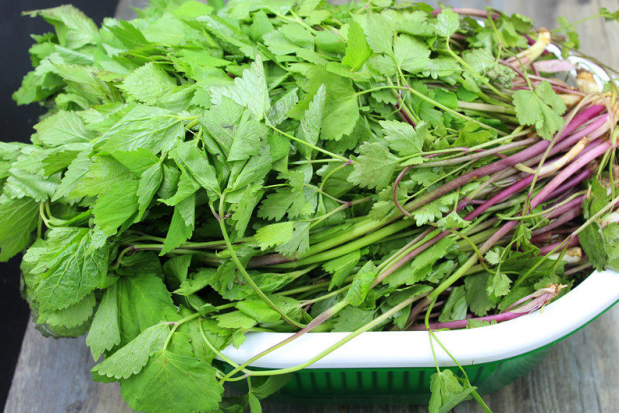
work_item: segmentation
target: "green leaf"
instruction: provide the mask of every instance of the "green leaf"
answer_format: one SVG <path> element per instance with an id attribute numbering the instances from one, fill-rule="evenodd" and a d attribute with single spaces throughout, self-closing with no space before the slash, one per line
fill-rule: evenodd
<path id="1" fill-rule="evenodd" d="M 39 218 L 39 204 L 32 199 L 27 197 L 12 200 L 4 197 L 0 197 L 0 261 L 6 261 L 24 249 L 28 244 L 32 232 L 37 226 Z"/>
<path id="2" fill-rule="evenodd" d="M 473 49 L 462 54 L 463 60 L 475 71 L 479 74 L 497 82 L 506 88 L 511 88 L 513 79 L 516 76 L 514 70 L 498 63 L 495 57 L 489 50 L 483 49 Z"/>
<path id="3" fill-rule="evenodd" d="M 208 364 L 190 356 L 185 356 L 162 350 L 152 356 L 147 364 L 140 373 L 127 379 L 121 381 L 121 393 L 131 408 L 137 411 L 148 412 L 213 412 L 218 411 L 224 389 L 216 379 L 215 370 Z"/>
<path id="4" fill-rule="evenodd" d="M 185 129 L 182 122 L 173 113 L 163 109 L 144 105 L 137 105 L 99 138 L 99 142 L 103 143 L 101 150 L 108 152 L 137 150 L 141 148 L 146 149 L 157 155 L 160 151 L 169 151 L 177 140 L 184 138 L 185 134 Z"/>
<path id="5" fill-rule="evenodd" d="M 174 286 L 178 286 L 187 279 L 189 268 L 191 264 L 192 259 L 192 255 L 183 255 L 179 256 L 176 256 L 166 261 L 166 262 L 163 266 L 163 270 L 166 277 L 166 282 L 169 287 Z"/>
<path id="6" fill-rule="evenodd" d="M 553 134 L 561 128 L 564 122 L 561 116 L 566 111 L 566 106 L 553 90 L 551 85 L 548 81 L 543 81 L 536 87 L 535 91 L 527 90 L 520 90 L 514 93 L 513 98 L 517 117 L 520 123 L 526 125 L 535 125 L 537 131 L 542 138 L 549 140 L 553 139 Z"/>
<path id="7" fill-rule="evenodd" d="M 248 225 L 253 215 L 256 206 L 264 194 L 261 183 L 247 186 L 240 201 L 233 206 L 234 212 L 231 218 L 236 221 L 235 226 L 236 234 L 237 238 L 243 238 L 245 234 Z"/>
<path id="8" fill-rule="evenodd" d="M 118 279 L 118 298 L 119 320 L 121 328 L 121 339 L 120 346 L 125 346 L 145 330 L 161 322 L 166 321 L 177 315 L 177 308 L 173 303 L 172 298 L 161 277 L 145 272 L 142 267 L 140 273 Z"/>
<path id="9" fill-rule="evenodd" d="M 339 312 L 332 329 L 333 332 L 352 332 L 360 328 L 373 320 L 376 312 L 372 310 L 363 310 L 356 307 L 348 306 Z"/>
<path id="10" fill-rule="evenodd" d="M 218 326 L 222 328 L 247 330 L 255 326 L 258 322 L 253 318 L 249 316 L 243 312 L 238 310 L 220 315 L 217 318 L 218 322 Z"/>
<path id="11" fill-rule="evenodd" d="M 392 49 L 394 38 L 394 22 L 387 14 L 369 13 L 368 12 L 366 26 L 364 30 L 368 44 L 375 53 L 384 53 L 390 55 L 394 54 Z"/>
<path id="12" fill-rule="evenodd" d="M 37 131 L 36 138 L 49 147 L 55 147 L 72 143 L 83 143 L 89 141 L 90 135 L 86 129 L 83 120 L 74 112 L 60 111 L 34 126 Z"/>
<path id="13" fill-rule="evenodd" d="M 452 212 L 440 219 L 437 223 L 442 229 L 446 229 L 465 228 L 471 224 L 470 221 L 464 220 L 457 212 L 453 210 Z"/>
<path id="14" fill-rule="evenodd" d="M 309 71 L 307 80 L 301 85 L 306 93 L 305 97 L 289 112 L 290 116 L 298 120 L 302 119 L 312 100 L 323 84 L 326 89 L 326 97 L 321 126 L 321 138 L 327 140 L 339 140 L 352 132 L 360 116 L 357 96 L 350 79 L 329 72 L 322 66 L 314 66 Z"/>
<path id="15" fill-rule="evenodd" d="M 493 301 L 491 301 L 487 292 L 487 284 L 488 276 L 485 274 L 468 276 L 465 280 L 466 297 L 470 310 L 478 316 L 484 316 L 488 311 L 494 307 Z"/>
<path id="16" fill-rule="evenodd" d="M 487 292 L 490 297 L 499 297 L 507 295 L 510 291 L 510 285 L 512 282 L 510 278 L 505 274 L 497 270 L 493 275 L 494 276 L 489 276 L 487 283 Z"/>
<path id="17" fill-rule="evenodd" d="M 16 198 L 29 197 L 39 202 L 45 201 L 52 197 L 59 186 L 60 182 L 60 173 L 47 177 L 18 168 L 16 162 L 9 170 L 9 176 L 4 186 L 4 193 L 11 198 Z"/>
<path id="18" fill-rule="evenodd" d="M 205 154 L 196 147 L 196 142 L 191 142 L 178 142 L 175 148 L 171 152 L 170 156 L 176 161 L 178 166 L 186 171 L 195 183 L 199 185 L 212 195 L 219 194 L 220 190 L 214 167 L 209 162 Z"/>
<path id="19" fill-rule="evenodd" d="M 216 273 L 216 269 L 208 268 L 202 268 L 197 271 L 191 274 L 187 279 L 183 280 L 179 288 L 172 293 L 184 296 L 188 296 L 203 289 L 204 288 L 209 285 L 210 281 L 212 280 Z"/>
<path id="20" fill-rule="evenodd" d="M 114 185 L 121 182 L 135 180 L 134 176 L 131 172 L 115 159 L 108 155 L 98 155 L 92 158 L 93 163 L 89 163 L 85 160 L 81 163 L 75 166 L 75 172 L 70 175 L 70 181 L 67 185 L 75 188 L 69 194 L 70 197 L 96 196 L 107 191 Z M 82 175 L 84 169 L 88 168 L 86 174 Z M 85 154 L 77 158 L 88 157 Z M 61 190 L 62 184 L 59 188 Z"/>
<path id="21" fill-rule="evenodd" d="M 68 167 L 60 184 L 56 190 L 51 200 L 54 202 L 66 197 L 72 200 L 76 200 L 71 195 L 85 175 L 89 172 L 89 168 L 92 163 L 89 157 L 91 150 L 89 149 L 78 154 Z"/>
<path id="22" fill-rule="evenodd" d="M 313 145 L 317 144 L 319 137 L 326 97 L 326 90 L 325 85 L 321 85 L 318 90 L 305 113 L 303 119 L 301 120 L 299 129 L 300 133 L 300 138 Z M 299 146 L 301 151 L 305 154 L 306 158 L 310 158 L 313 150 L 309 147 L 300 144 Z"/>
<path id="23" fill-rule="evenodd" d="M 409 124 L 397 121 L 380 121 L 381 127 L 390 148 L 402 157 L 406 157 L 420 154 L 422 150 L 425 141 L 429 135 L 426 124 L 423 122 L 416 125 L 415 129 Z"/>
<path id="24" fill-rule="evenodd" d="M 341 63 L 352 68 L 353 71 L 357 71 L 368 59 L 371 56 L 372 52 L 366 40 L 362 27 L 354 20 L 352 20 L 349 26 L 346 51 Z"/>
<path id="25" fill-rule="evenodd" d="M 292 23 L 287 23 L 278 29 L 288 40 L 294 43 L 298 46 L 304 48 L 310 49 L 314 49 L 314 36 L 306 29 L 300 25 Z"/>
<path id="26" fill-rule="evenodd" d="M 360 155 L 354 164 L 354 171 L 348 176 L 348 181 L 361 187 L 366 188 L 380 190 L 386 187 L 390 184 L 399 161 L 399 158 L 390 153 L 388 149 L 380 143 L 375 142 L 373 143 L 364 143 L 360 148 Z"/>
<path id="27" fill-rule="evenodd" d="M 290 241 L 293 236 L 295 222 L 282 222 L 265 226 L 258 229 L 254 237 L 263 251 L 271 247 L 280 245 L 281 244 Z"/>
<path id="28" fill-rule="evenodd" d="M 159 163 L 153 165 L 142 173 L 136 192 L 138 205 L 138 212 L 139 210 L 137 221 L 141 219 L 153 198 L 159 189 L 163 178 L 162 165 Z"/>
<path id="29" fill-rule="evenodd" d="M 150 356 L 161 350 L 170 332 L 169 326 L 161 324 L 150 327 L 145 330 L 133 340 L 100 363 L 91 369 L 91 372 L 112 378 L 119 379 L 126 379 L 134 375 L 139 373 L 148 362 Z"/>
<path id="30" fill-rule="evenodd" d="M 86 345 L 89 347 L 94 360 L 97 361 L 104 352 L 110 350 L 115 346 L 119 344 L 121 339 L 118 310 L 118 288 L 115 283 L 105 291 L 98 307 L 86 338 Z"/>
<path id="31" fill-rule="evenodd" d="M 266 126 L 255 119 L 249 111 L 245 110 L 231 99 L 224 96 L 219 103 L 203 114 L 201 122 L 214 140 L 207 143 L 207 150 L 214 155 L 219 155 L 222 151 L 227 161 L 245 160 L 252 156 L 260 153 L 262 140 L 268 132 Z"/>
<path id="32" fill-rule="evenodd" d="M 51 310 L 39 312 L 37 324 L 45 323 L 55 327 L 57 326 L 61 327 L 72 328 L 78 327 L 88 321 L 92 315 L 96 304 L 95 293 L 91 293 L 78 302 L 73 304 L 66 308 L 58 310 Z"/>
<path id="33" fill-rule="evenodd" d="M 397 22 L 397 30 L 401 33 L 406 33 L 410 35 L 417 36 L 429 37 L 435 34 L 434 26 L 427 21 L 427 14 L 420 10 L 418 11 L 413 11 L 411 14 L 402 16 Z"/>
<path id="34" fill-rule="evenodd" d="M 468 121 L 464 128 L 459 131 L 459 136 L 457 140 L 452 144 L 455 147 L 461 146 L 465 146 L 470 147 L 479 145 L 488 141 L 491 137 L 489 131 L 482 128 L 477 124 L 471 121 Z"/>
<path id="35" fill-rule="evenodd" d="M 459 19 L 459 15 L 451 10 L 450 8 L 444 8 L 441 13 L 437 17 L 437 21 L 435 25 L 436 32 L 439 36 L 448 38 L 454 34 L 459 28 L 460 24 Z"/>
<path id="36" fill-rule="evenodd" d="M 242 78 L 235 78 L 235 85 L 227 87 L 214 87 L 210 89 L 212 94 L 212 100 L 215 105 L 220 104 L 222 96 L 226 96 L 232 99 L 240 105 L 247 107 L 256 119 L 260 120 L 269 113 L 270 107 L 270 101 L 262 59 L 258 54 L 255 60 L 251 65 L 249 69 L 244 70 Z"/>
<path id="37" fill-rule="evenodd" d="M 293 233 L 290 240 L 277 246 L 276 251 L 286 256 L 293 256 L 305 253 L 309 248 L 310 243 L 309 240 L 310 222 L 295 222 Z"/>
<path id="38" fill-rule="evenodd" d="M 368 261 L 358 272 L 354 278 L 348 291 L 345 300 L 353 306 L 358 306 L 362 304 L 366 297 L 377 274 L 377 269 L 372 261 Z"/>
<path id="39" fill-rule="evenodd" d="M 618 253 L 619 249 L 618 223 L 613 221 L 615 212 L 608 212 L 585 228 L 579 236 L 580 244 L 584 250 L 590 261 L 597 270 L 601 271 L 605 269 L 613 269 L 617 271 L 620 266 Z M 612 201 L 613 191 L 608 192 L 607 187 L 601 184 L 600 180 L 594 179 L 591 181 L 590 194 L 583 202 L 584 218 L 588 219 L 596 214 L 605 206 Z"/>
<path id="40" fill-rule="evenodd" d="M 270 124 L 276 127 L 286 120 L 287 114 L 295 105 L 299 99 L 297 94 L 298 90 L 296 87 L 283 96 L 271 106 L 267 119 Z"/>
<path id="41" fill-rule="evenodd" d="M 452 193 L 433 201 L 414 211 L 412 214 L 416 221 L 418 227 L 430 222 L 441 219 L 445 213 L 453 210 L 455 202 L 458 201 L 458 194 Z M 455 219 L 458 224 L 460 222 Z"/>
<path id="42" fill-rule="evenodd" d="M 347 254 L 330 260 L 322 264 L 322 266 L 325 271 L 333 275 L 329 288 L 330 291 L 334 287 L 340 287 L 351 273 L 361 258 L 361 253 L 359 249 L 355 251 Z"/>
<path id="43" fill-rule="evenodd" d="M 401 34 L 397 38 L 394 45 L 394 53 L 396 61 L 401 69 L 413 74 L 426 70 L 430 63 L 430 54 L 431 52 L 427 45 L 413 37 L 405 34 Z"/>
<path id="44" fill-rule="evenodd" d="M 397 287 L 403 284 L 411 285 L 423 281 L 432 276 L 431 268 L 437 261 L 441 259 L 451 250 L 455 243 L 451 238 L 444 238 L 434 245 L 432 249 L 428 249 L 418 254 L 412 262 L 410 266 L 405 266 L 385 279 L 383 283 L 387 283 L 392 287 Z"/>
<path id="45" fill-rule="evenodd" d="M 257 398 L 261 400 L 266 398 L 273 394 L 282 388 L 292 380 L 293 376 L 290 374 L 279 374 L 281 375 L 276 375 L 265 377 L 264 383 L 263 381 L 261 384 L 262 378 L 253 379 L 253 393 Z"/>
<path id="46" fill-rule="evenodd" d="M 458 286 L 453 288 L 444 306 L 438 319 L 441 322 L 466 319 L 467 313 L 467 303 L 465 287 L 463 286 Z"/>
<path id="47" fill-rule="evenodd" d="M 40 16 L 55 27 L 60 45 L 72 49 L 76 49 L 89 44 L 96 44 L 99 37 L 97 28 L 93 21 L 86 16 L 81 11 L 70 5 L 64 5 L 54 8 L 41 10 L 37 10 L 25 13 L 31 17 Z"/>
<path id="48" fill-rule="evenodd" d="M 441 56 L 431 59 L 431 60 L 428 66 L 422 73 L 423 76 L 429 77 L 436 79 L 443 77 L 447 77 L 452 75 L 456 72 L 460 70 L 457 62 L 454 58 L 447 56 Z"/>
<path id="49" fill-rule="evenodd" d="M 255 395 L 252 391 L 248 395 L 248 401 L 251 413 L 262 413 L 262 409 L 260 401 Z"/>
<path id="50" fill-rule="evenodd" d="M 130 96 L 129 97 L 138 101 L 148 104 L 154 103 L 164 94 L 171 91 L 177 86 L 176 81 L 172 78 L 160 67 L 154 63 L 148 63 L 135 70 L 123 80 L 123 83 L 118 87 Z"/>
<path id="51" fill-rule="evenodd" d="M 252 299 L 250 300 L 245 300 L 237 303 L 236 307 L 241 311 L 255 320 L 262 324 L 267 324 L 274 323 L 281 319 L 281 315 L 270 307 L 263 299 Z M 277 308 L 285 313 L 289 313 L 292 310 L 299 309 L 299 302 L 289 298 L 276 296 L 272 298 L 274 303 Z"/>
<path id="52" fill-rule="evenodd" d="M 431 398 L 429 402 L 429 412 L 438 413 L 442 413 L 447 412 L 463 401 L 471 398 L 470 394 L 477 389 L 468 383 L 462 384 L 454 373 L 448 369 L 445 369 L 440 372 L 431 375 Z"/>
<path id="53" fill-rule="evenodd" d="M 104 234 L 109 236 L 115 234 L 120 226 L 133 217 L 138 210 L 139 206 L 139 201 L 137 192 L 139 188 L 139 182 L 135 180 L 116 183 L 98 197 L 93 210 L 95 221 Z"/>
<path id="54" fill-rule="evenodd" d="M 616 21 L 616 23 L 619 19 L 619 11 L 613 12 L 610 11 L 606 8 L 604 7 L 599 10 L 599 14 L 604 18 L 606 22 L 612 21 Z"/>
<path id="55" fill-rule="evenodd" d="M 56 73 L 56 69 L 50 59 L 61 60 L 58 55 L 53 55 L 45 59 L 32 71 L 25 76 L 19 89 L 13 94 L 12 98 L 16 101 L 18 105 L 23 105 L 28 104 L 42 100 L 52 95 L 65 85 L 63 81 Z"/>
<path id="56" fill-rule="evenodd" d="M 177 205 L 175 206 L 172 218 L 164 243 L 164 247 L 159 255 L 164 255 L 176 248 L 191 238 L 194 230 L 195 196 L 191 196 L 186 198 Z"/>
<path id="57" fill-rule="evenodd" d="M 107 273 L 109 250 L 108 245 L 97 246 L 94 234 L 92 230 L 80 228 L 65 228 L 59 227 L 49 231 L 45 241 L 40 245 L 31 247 L 26 253 L 23 260 L 34 267 L 29 271 L 36 276 L 37 282 L 34 288 L 34 294 L 41 310 L 56 310 L 66 308 L 80 301 L 94 290 L 100 287 Z"/>

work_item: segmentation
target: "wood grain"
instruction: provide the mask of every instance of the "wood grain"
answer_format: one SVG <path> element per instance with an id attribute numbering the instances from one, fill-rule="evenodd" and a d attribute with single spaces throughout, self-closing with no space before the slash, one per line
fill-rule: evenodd
<path id="1" fill-rule="evenodd" d="M 555 347 L 546 360 L 527 375 L 510 385 L 484 398 L 495 412 L 619 412 L 619 380 L 618 305 L 611 310 Z M 92 383 L 89 371 L 94 364 L 83 338 L 54 340 L 43 338 L 30 323 L 27 330 L 10 392 L 4 412 L 131 412 L 120 396 L 118 384 Z M 539 27 L 555 28 L 557 16 L 564 16 L 572 22 L 597 13 L 601 6 L 616 10 L 619 2 L 610 0 L 443 0 L 446 6 L 483 8 L 488 6 L 512 13 L 516 12 L 533 17 Z M 614 68 L 618 69 L 618 25 L 614 23 L 603 24 L 598 20 L 580 25 L 581 49 Z M 264 404 L 264 411 L 270 412 L 425 412 L 427 407 L 418 405 L 340 406 L 336 405 L 310 406 L 296 406 L 272 402 Z M 116 16 L 126 19 L 135 17 L 132 7 L 142 7 L 147 0 L 120 0 Z M 467 402 L 454 409 L 459 413 L 482 412 L 481 407 L 472 402 Z M 438 1 L 429 1 L 434 6 Z"/>

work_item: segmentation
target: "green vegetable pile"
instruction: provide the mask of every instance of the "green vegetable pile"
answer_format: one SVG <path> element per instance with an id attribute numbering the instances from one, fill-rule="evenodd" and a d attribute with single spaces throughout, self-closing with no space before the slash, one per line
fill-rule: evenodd
<path id="1" fill-rule="evenodd" d="M 560 46 L 564 57 L 579 44 L 574 26 L 565 21 L 560 31 L 534 30 L 531 18 L 472 9 L 434 10 L 427 5 L 378 0 L 335 7 L 322 0 L 232 0 L 225 6 L 218 1 L 153 0 L 135 21 L 105 20 L 100 28 L 72 5 L 30 12 L 54 25 L 55 33 L 36 35 L 30 52 L 34 68 L 14 95 L 18 104 L 40 103 L 47 111 L 35 128 L 31 144 L 0 143 L 0 259 L 4 261 L 25 250 L 22 263 L 23 293 L 42 334 L 57 337 L 85 337 L 95 360 L 104 359 L 92 369 L 94 381 L 120 381 L 122 395 L 133 409 L 150 412 L 260 411 L 260 400 L 286 385 L 287 374 L 307 366 L 367 330 L 430 330 L 450 329 L 478 327 L 525 315 L 563 294 L 594 269 L 618 269 L 618 89 L 611 81 L 600 91 L 589 72 L 580 72 L 575 86 L 566 80 L 573 64 L 545 50 L 550 43 Z M 309 331 L 353 332 L 331 348 L 308 356 L 308 364 L 283 370 L 253 371 L 249 365 L 264 353 L 239 366 L 221 353 L 228 346 L 240 347 L 251 332 L 297 332 L 271 352 Z M 430 411 L 446 411 L 468 397 L 483 402 L 467 377 L 440 368 L 432 377 Z M 246 396 L 223 398 L 224 382 L 247 381 Z M 598 17 L 617 21 L 618 15 L 603 9 Z"/>

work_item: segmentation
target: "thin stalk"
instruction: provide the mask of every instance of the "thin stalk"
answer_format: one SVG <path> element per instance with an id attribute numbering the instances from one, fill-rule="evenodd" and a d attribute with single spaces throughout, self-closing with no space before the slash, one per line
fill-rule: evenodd
<path id="1" fill-rule="evenodd" d="M 305 327 L 288 338 L 262 352 L 251 358 L 227 374 L 220 382 L 223 383 L 230 379 L 233 375 L 264 356 L 282 347 L 315 328 L 330 318 L 348 305 L 348 301 L 341 301 L 319 315 Z"/>
<path id="2" fill-rule="evenodd" d="M 317 151 L 325 154 L 333 158 L 338 159 L 348 164 L 352 164 L 354 162 L 347 158 L 331 152 L 310 143 L 304 140 L 298 138 L 285 132 L 280 130 L 266 121 L 266 125 L 268 126 L 276 132 L 294 141 L 313 149 Z"/>
<path id="3" fill-rule="evenodd" d="M 523 140 L 503 145 L 499 147 L 474 153 L 464 156 L 442 160 L 426 162 L 415 167 L 427 167 L 446 166 L 458 164 L 469 161 L 484 158 L 484 157 L 513 149 L 530 145 L 539 141 L 537 138 L 530 138 Z"/>
<path id="4" fill-rule="evenodd" d="M 310 366 L 331 353 L 359 335 L 370 330 L 391 317 L 396 313 L 409 305 L 419 298 L 416 296 L 405 300 L 380 316 L 356 330 L 304 363 L 293 367 L 283 369 L 252 372 L 250 376 L 265 376 L 285 374 L 295 372 Z M 232 371 L 221 381 L 236 381 L 245 379 L 246 375 L 234 378 L 231 378 Z"/>
<path id="5" fill-rule="evenodd" d="M 219 223 L 221 231 L 227 246 L 230 253 L 231 258 L 240 272 L 243 276 L 245 281 L 250 285 L 255 292 L 265 303 L 282 317 L 282 319 L 294 327 L 301 328 L 304 326 L 292 320 L 273 303 L 254 281 L 247 271 L 235 252 L 227 231 L 224 220 L 219 220 Z M 225 194 L 221 195 L 219 207 L 219 213 L 220 217 L 224 217 L 224 206 Z"/>

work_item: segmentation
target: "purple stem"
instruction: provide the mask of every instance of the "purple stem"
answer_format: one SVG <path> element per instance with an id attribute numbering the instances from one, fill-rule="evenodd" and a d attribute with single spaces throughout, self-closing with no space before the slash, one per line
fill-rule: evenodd
<path id="1" fill-rule="evenodd" d="M 500 160 L 480 168 L 476 169 L 453 180 L 417 199 L 404 206 L 407 211 L 414 211 L 422 207 L 432 201 L 476 179 L 487 176 L 514 166 L 527 160 L 543 152 L 549 145 L 549 141 L 541 141 L 528 148 L 505 159 Z"/>
<path id="2" fill-rule="evenodd" d="M 441 196 L 465 184 L 470 180 L 491 174 L 515 165 L 530 158 L 532 153 L 537 154 L 544 151 L 549 146 L 549 141 L 541 141 L 526 150 L 512 156 L 489 165 L 475 170 L 456 179 L 435 190 L 423 197 L 406 205 L 403 210 L 412 211 Z M 377 278 L 384 279 L 418 254 L 437 243 L 449 234 L 449 231 L 444 231 L 412 251 L 381 273 Z M 588 108 L 575 116 L 558 139 L 559 141 L 575 130 L 584 122 L 604 109 L 603 105 Z M 495 203 L 507 196 L 516 192 L 532 182 L 533 175 L 525 179 L 501 192 L 501 196 L 493 197 Z M 496 238 L 487 249 L 491 247 L 518 224 L 518 221 L 510 221 L 501 228 L 507 227 L 501 235 L 495 238 L 498 233 L 492 236 L 490 240 Z M 487 202 L 463 218 L 470 221 L 494 204 Z M 562 183 L 565 179 L 554 184 L 554 189 Z M 537 200 L 538 203 L 543 202 L 545 198 Z M 581 135 L 582 131 L 574 135 Z M 552 180 L 543 190 L 551 184 Z M 432 197 L 439 192 L 438 196 Z M 400 173 L 400 177 L 405 174 Z M 498 164 L 502 167 L 497 168 Z M 502 164 L 506 163 L 511 165 Z"/>
<path id="3" fill-rule="evenodd" d="M 556 218 L 553 222 L 546 226 L 536 230 L 532 234 L 533 236 L 532 240 L 534 240 L 534 237 L 538 236 L 555 229 L 581 215 L 582 211 L 581 207 L 578 207 L 564 213 Z"/>
<path id="4" fill-rule="evenodd" d="M 574 145 L 582 138 L 589 135 L 591 139 L 595 139 L 602 135 L 606 132 L 607 128 L 603 128 L 608 116 L 607 114 L 597 117 L 574 134 L 554 145 L 547 155 L 548 156 L 554 155 L 565 149 Z M 544 154 L 541 153 L 524 164 L 529 166 L 539 162 L 543 158 Z M 570 132 L 574 132 L 574 128 L 570 131 Z M 578 114 L 574 120 L 580 115 Z"/>
<path id="5" fill-rule="evenodd" d="M 535 76 L 540 76 L 539 72 L 536 66 L 538 65 L 534 64 L 537 62 L 532 62 L 532 64 L 530 66 Z"/>
<path id="6" fill-rule="evenodd" d="M 605 153 L 611 146 L 611 142 L 607 141 L 587 151 L 583 156 L 576 159 L 566 168 L 555 177 L 532 199 L 531 206 L 532 209 L 538 206 L 542 202 L 556 189 L 565 181 L 575 175 L 575 174 L 589 163 Z"/>
<path id="7" fill-rule="evenodd" d="M 586 168 L 576 175 L 570 179 L 557 189 L 552 192 L 547 199 L 552 199 L 562 194 L 568 190 L 576 187 L 582 182 L 591 176 L 592 172 L 591 168 Z"/>
<path id="8" fill-rule="evenodd" d="M 556 296 L 554 293 L 545 293 L 532 299 L 528 304 L 526 312 L 512 312 L 506 311 L 502 313 L 483 317 L 429 324 L 430 330 L 449 329 L 462 329 L 467 327 L 469 321 L 486 322 L 490 322 L 494 321 L 498 322 L 502 322 L 514 319 L 528 314 L 540 308 L 545 304 Z M 427 329 L 425 325 L 417 325 L 411 327 L 410 330 L 415 331 L 426 331 Z"/>
<path id="9" fill-rule="evenodd" d="M 577 246 L 579 245 L 579 236 L 569 236 L 568 238 L 560 242 L 555 243 L 541 247 L 539 255 L 545 255 L 557 249 L 560 249 Z"/>
<path id="10" fill-rule="evenodd" d="M 557 188 L 565 181 L 590 162 L 606 152 L 611 147 L 611 143 L 607 141 L 586 154 L 585 156 L 575 161 L 556 176 L 531 200 L 531 209 L 535 208 L 539 205 Z M 506 223 L 481 246 L 480 250 L 483 254 L 509 232 L 520 223 L 517 219 Z"/>
<path id="11" fill-rule="evenodd" d="M 487 150 L 475 150 L 473 154 L 449 159 L 421 164 L 420 167 L 429 167 L 453 165 L 477 159 L 484 158 L 485 156 L 497 154 L 500 152 L 529 145 L 538 141 L 538 138 L 530 138 L 518 141 Z"/>
<path id="12" fill-rule="evenodd" d="M 579 196 L 571 200 L 565 204 L 558 207 L 547 217 L 550 219 L 555 218 L 560 216 L 565 213 L 574 209 L 575 208 L 581 208 L 582 203 L 585 198 L 585 195 Z M 550 195 L 547 199 L 551 199 Z"/>
<path id="13" fill-rule="evenodd" d="M 397 103 L 397 109 L 398 109 L 400 114 L 406 122 L 410 124 L 411 126 L 415 128 L 416 124 L 415 123 L 409 116 L 403 108 L 400 103 Z"/>

